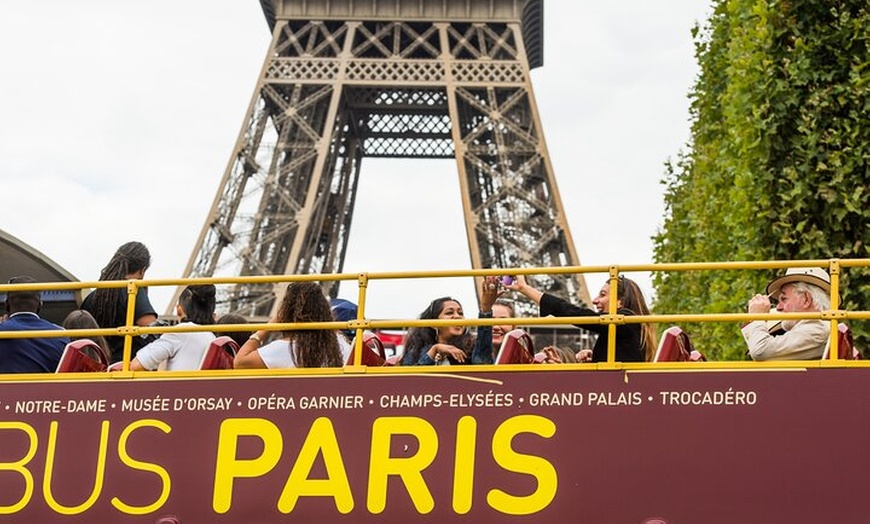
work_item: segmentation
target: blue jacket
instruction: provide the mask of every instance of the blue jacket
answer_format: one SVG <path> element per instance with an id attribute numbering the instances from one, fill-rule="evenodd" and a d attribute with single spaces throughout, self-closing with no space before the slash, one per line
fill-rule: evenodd
<path id="1" fill-rule="evenodd" d="M 36 373 L 43 372 L 54 373 L 66 345 L 70 341 L 65 336 L 56 338 L 24 338 L 12 339 L 8 338 L 0 339 L 0 373 Z M 0 323 L 0 331 L 60 330 L 62 328 L 32 313 L 15 313 L 6 322 Z"/>

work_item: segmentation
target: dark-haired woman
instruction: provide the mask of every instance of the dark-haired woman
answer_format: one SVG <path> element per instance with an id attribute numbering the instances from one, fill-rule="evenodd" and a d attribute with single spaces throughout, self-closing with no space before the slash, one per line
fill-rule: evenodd
<path id="1" fill-rule="evenodd" d="M 199 369 L 203 357 L 210 344 L 216 337 L 212 332 L 183 332 L 181 333 L 164 333 L 159 338 L 140 349 L 136 357 L 131 361 L 130 369 L 134 371 L 149 370 L 157 370 L 159 365 L 165 361 L 165 371 Z M 176 311 L 181 321 L 178 327 L 214 324 L 214 313 L 216 301 L 215 285 L 206 285 L 192 285 L 185 288 L 180 295 Z"/>
<path id="2" fill-rule="evenodd" d="M 597 316 L 607 313 L 609 307 L 610 285 L 606 282 L 592 302 L 598 311 L 577 306 L 561 298 L 539 291 L 528 284 L 523 276 L 519 274 L 514 283 L 505 287 L 519 292 L 540 305 L 540 316 L 572 317 Z M 640 362 L 652 360 L 657 345 L 654 326 L 649 323 L 618 324 L 616 329 L 615 360 L 621 362 Z M 639 286 L 628 278 L 620 277 L 617 286 L 617 314 L 626 315 L 649 315 L 650 311 L 645 302 Z M 597 333 L 598 337 L 592 350 L 581 350 L 577 355 L 579 362 L 607 362 L 608 324 L 584 324 L 577 327 Z"/>
<path id="3" fill-rule="evenodd" d="M 261 347 L 270 332 L 261 329 L 250 336 L 237 354 L 233 364 L 237 368 L 267 368 L 271 369 L 294 368 L 342 367 L 347 360 L 352 348 L 344 336 L 335 330 L 290 330 L 282 332 L 283 337 Z M 313 282 L 292 282 L 288 286 L 276 316 L 269 320 L 273 323 L 329 322 L 334 321 L 330 305 L 319 285 Z"/>
<path id="4" fill-rule="evenodd" d="M 492 339 L 492 326 L 480 326 L 477 330 L 477 336 L 472 336 L 464 326 L 446 326 L 442 327 L 416 327 L 409 330 L 404 342 L 405 350 L 401 361 L 401 365 L 485 364 L 493 364 Z M 419 319 L 465 319 L 461 303 L 450 297 L 443 297 L 432 301 L 420 315 Z M 500 294 L 497 283 L 497 277 L 484 277 L 482 285 L 480 311 L 477 318 L 492 318 L 492 305 Z"/>
<path id="5" fill-rule="evenodd" d="M 82 303 L 82 308 L 90 313 L 101 328 L 115 328 L 126 325 L 127 295 L 127 288 L 100 288 L 88 295 Z M 139 242 L 131 241 L 120 246 L 106 266 L 102 269 L 99 281 L 126 280 L 142 280 L 146 271 L 150 265 L 150 254 L 146 246 Z M 137 292 L 134 313 L 134 323 L 138 326 L 147 326 L 157 320 L 157 314 L 148 297 L 147 288 L 139 288 Z M 111 362 L 122 361 L 124 336 L 108 336 L 106 339 L 111 349 Z M 147 342 L 143 337 L 133 337 L 132 356 Z"/>

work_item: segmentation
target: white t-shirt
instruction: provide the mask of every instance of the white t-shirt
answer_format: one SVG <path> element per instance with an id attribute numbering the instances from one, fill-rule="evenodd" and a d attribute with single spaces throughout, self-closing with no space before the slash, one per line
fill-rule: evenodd
<path id="1" fill-rule="evenodd" d="M 190 332 L 188 333 L 164 333 L 158 339 L 143 347 L 137 352 L 136 357 L 147 370 L 156 370 L 161 362 L 166 361 L 166 370 L 198 370 L 203 357 L 211 342 L 216 338 L 212 332 Z M 196 326 L 197 324 L 190 322 L 182 322 L 178 326 Z"/>
<path id="2" fill-rule="evenodd" d="M 291 351 L 290 342 L 286 340 L 276 340 L 258 349 L 258 353 L 268 369 L 296 368 L 297 367 L 293 359 L 293 351 Z M 352 346 L 342 334 L 338 333 L 336 335 L 339 344 L 343 362 L 347 362 Z"/>

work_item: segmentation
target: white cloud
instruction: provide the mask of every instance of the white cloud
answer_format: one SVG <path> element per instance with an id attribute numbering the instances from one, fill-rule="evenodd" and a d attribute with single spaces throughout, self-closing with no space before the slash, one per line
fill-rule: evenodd
<path id="1" fill-rule="evenodd" d="M 0 49 L 4 49 L 4 79 L 0 101 L 0 170 L 5 198 L 0 213 L 0 227 L 28 242 L 84 280 L 94 280 L 118 244 L 135 239 L 145 242 L 152 252 L 151 278 L 180 277 L 213 199 L 252 94 L 270 36 L 257 2 L 229 2 L 216 9 L 213 2 L 156 0 L 148 3 L 49 0 L 38 2 L 6 2 L 0 5 Z M 546 2 L 545 66 L 532 74 L 553 166 L 582 263 L 591 265 L 651 262 L 651 237 L 661 222 L 663 161 L 676 153 L 688 137 L 688 90 L 696 73 L 690 27 L 707 13 L 707 2 L 685 0 L 653 3 L 637 0 L 622 2 Z M 363 163 L 357 207 L 345 270 L 462 269 L 470 266 L 456 173 L 451 162 L 368 161 Z M 401 282 L 371 286 L 370 316 L 415 317 L 433 297 L 450 294 L 473 310 L 474 298 L 469 279 L 413 284 Z M 172 290 L 151 291 L 158 309 L 164 310 Z M 599 275 L 587 278 L 593 294 L 605 277 Z M 342 286 L 342 296 L 356 300 L 355 286 Z M 641 281 L 649 294 L 649 279 Z"/>

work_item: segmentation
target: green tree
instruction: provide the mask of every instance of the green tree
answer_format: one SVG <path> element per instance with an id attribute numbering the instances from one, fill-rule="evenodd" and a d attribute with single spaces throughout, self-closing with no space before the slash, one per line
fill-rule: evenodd
<path id="1" fill-rule="evenodd" d="M 865 0 L 716 0 L 710 20 L 693 31 L 700 73 L 691 91 L 692 138 L 685 151 L 666 165 L 664 224 L 654 239 L 656 262 L 840 258 L 868 258 L 868 219 L 870 215 L 870 62 L 870 4 Z M 774 276 L 772 271 L 662 273 L 655 276 L 657 313 L 744 312 L 746 301 Z M 699 347 L 714 358 L 742 359 L 746 349 L 736 325 L 731 323 L 685 326 Z M 870 309 L 870 273 L 865 269 L 845 269 L 841 279 L 843 308 Z M 866 347 L 870 333 L 866 322 L 851 322 L 859 346 Z"/>

